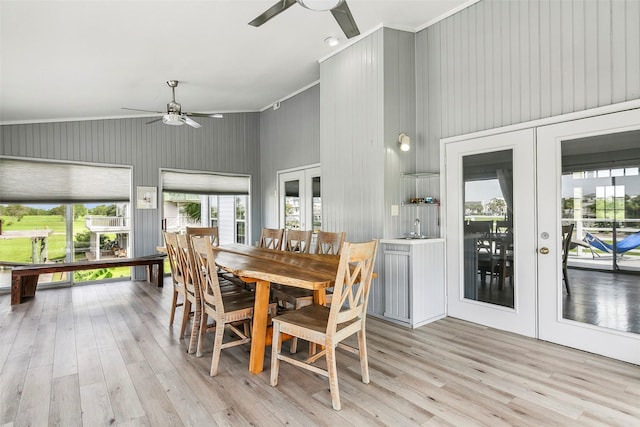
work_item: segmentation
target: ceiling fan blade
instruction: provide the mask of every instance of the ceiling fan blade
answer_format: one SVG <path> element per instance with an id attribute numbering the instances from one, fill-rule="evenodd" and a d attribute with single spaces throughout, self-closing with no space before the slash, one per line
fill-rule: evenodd
<path id="1" fill-rule="evenodd" d="M 162 117 L 146 122 L 146 124 L 149 124 L 157 122 L 162 120 Z"/>
<path id="2" fill-rule="evenodd" d="M 338 6 L 331 10 L 331 12 L 339 25 L 348 39 L 356 36 L 360 34 L 359 30 L 356 23 L 345 0 Z"/>
<path id="3" fill-rule="evenodd" d="M 281 0 L 250 22 L 248 24 L 257 27 L 262 25 L 272 18 L 284 11 L 296 3 L 296 0 Z"/>
<path id="4" fill-rule="evenodd" d="M 201 113 L 187 112 L 182 114 L 192 117 L 200 117 L 219 118 L 223 118 L 223 115 L 219 113 L 211 113 L 213 114 Z"/>
<path id="5" fill-rule="evenodd" d="M 194 128 L 201 128 L 201 125 L 188 117 L 185 115 L 183 115 L 182 118 L 184 122 L 185 123 L 190 126 Z"/>
<path id="6" fill-rule="evenodd" d="M 144 112 L 160 114 L 166 114 L 166 112 L 162 111 L 156 111 L 140 109 L 133 108 L 121 107 L 123 109 L 127 110 Z"/>

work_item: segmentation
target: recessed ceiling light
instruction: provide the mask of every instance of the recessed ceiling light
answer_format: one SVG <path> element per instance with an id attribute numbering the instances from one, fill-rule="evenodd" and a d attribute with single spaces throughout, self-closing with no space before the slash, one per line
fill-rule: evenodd
<path id="1" fill-rule="evenodd" d="M 326 44 L 332 47 L 333 47 L 339 44 L 339 40 L 336 37 L 330 36 L 324 40 Z"/>

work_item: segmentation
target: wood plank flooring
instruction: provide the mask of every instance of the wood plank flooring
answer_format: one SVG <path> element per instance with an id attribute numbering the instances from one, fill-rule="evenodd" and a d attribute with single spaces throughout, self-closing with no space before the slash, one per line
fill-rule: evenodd
<path id="1" fill-rule="evenodd" d="M 361 384 L 358 360 L 351 354 L 338 350 L 338 365 L 342 411 L 332 410 L 327 378 L 282 363 L 278 387 L 269 386 L 269 370 L 254 376 L 247 371 L 249 345 L 223 350 L 218 377 L 208 377 L 211 349 L 200 358 L 185 353 L 185 342 L 176 336 L 180 325 L 168 326 L 171 286 L 168 280 L 162 290 L 141 282 L 118 282 L 39 291 L 30 302 L 11 308 L 9 295 L 0 295 L 0 426 L 108 426 L 179 426 L 183 425 L 260 426 L 376 426 L 614 426 L 640 426 L 640 367 L 552 344 L 448 318 L 411 331 L 370 317 L 367 324 L 371 377 L 371 384 Z"/>

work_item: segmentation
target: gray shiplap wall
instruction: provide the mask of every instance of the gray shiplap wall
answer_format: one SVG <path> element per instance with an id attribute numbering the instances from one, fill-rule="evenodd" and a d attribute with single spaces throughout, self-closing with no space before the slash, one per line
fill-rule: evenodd
<path id="1" fill-rule="evenodd" d="M 418 167 L 422 169 L 438 169 L 439 139 L 593 108 L 640 98 L 640 0 L 583 0 L 569 1 L 547 0 L 484 0 L 416 34 L 417 90 L 417 132 L 425 142 L 419 152 Z"/>
<path id="2" fill-rule="evenodd" d="M 277 228 L 279 224 L 277 192 L 277 171 L 302 167 L 319 163 L 320 159 L 320 88 L 318 84 L 286 100 L 281 102 L 279 110 L 267 109 L 260 113 L 260 127 L 262 202 L 262 222 L 265 227 Z"/>
<path id="3" fill-rule="evenodd" d="M 397 142 L 399 133 L 415 134 L 415 97 L 414 34 L 383 28 L 366 37 L 343 51 L 321 63 L 320 112 L 320 154 L 323 184 L 323 215 L 325 228 L 330 231 L 346 231 L 348 241 L 356 242 L 385 237 L 393 237 L 401 231 L 403 215 L 391 218 L 391 205 L 400 203 L 402 188 L 401 171 L 415 171 L 415 153 L 400 153 Z M 369 305 L 369 312 L 382 315 L 384 311 L 384 290 L 382 286 L 384 267 L 381 247 L 375 268 L 380 278 L 373 283 Z"/>
<path id="4" fill-rule="evenodd" d="M 259 113 L 235 113 L 226 115 L 223 119 L 201 119 L 202 128 L 194 129 L 187 126 L 178 127 L 166 126 L 159 123 L 146 125 L 148 118 L 122 119 L 6 125 L 0 126 L 0 155 L 46 159 L 79 161 L 133 166 L 133 191 L 139 185 L 159 187 L 159 168 L 168 168 L 248 174 L 252 176 L 252 232 L 254 236 L 261 230 L 260 211 L 261 204 L 260 179 Z M 138 256 L 155 253 L 155 248 L 161 241 L 161 225 L 160 210 L 142 210 L 132 209 L 134 224 L 134 254 Z"/>
<path id="5" fill-rule="evenodd" d="M 349 241 L 362 241 L 375 237 L 382 237 L 385 219 L 384 204 L 384 56 L 383 31 L 379 30 L 334 56 L 321 63 L 320 112 L 320 154 L 323 184 L 323 212 L 324 222 L 328 231 L 345 231 Z"/>

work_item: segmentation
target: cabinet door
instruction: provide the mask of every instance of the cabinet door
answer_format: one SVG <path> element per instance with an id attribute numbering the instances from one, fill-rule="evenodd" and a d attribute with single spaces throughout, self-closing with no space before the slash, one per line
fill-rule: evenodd
<path id="1" fill-rule="evenodd" d="M 385 274 L 385 309 L 384 316 L 393 319 L 404 322 L 410 322 L 411 317 L 410 308 L 410 252 L 390 249 L 384 249 Z"/>

